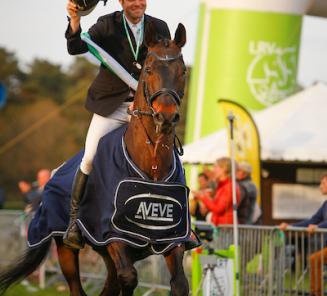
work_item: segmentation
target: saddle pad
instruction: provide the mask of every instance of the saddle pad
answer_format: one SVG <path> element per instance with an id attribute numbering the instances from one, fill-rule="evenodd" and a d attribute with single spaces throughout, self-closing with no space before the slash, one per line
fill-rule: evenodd
<path id="1" fill-rule="evenodd" d="M 137 179 L 125 179 L 118 184 L 116 191 L 114 203 L 114 213 L 111 220 L 116 231 L 124 234 L 130 236 L 153 243 L 166 243 L 178 241 L 189 236 L 190 232 L 190 219 L 188 205 L 188 199 L 189 189 L 184 185 L 177 183 L 169 183 L 148 181 Z"/>

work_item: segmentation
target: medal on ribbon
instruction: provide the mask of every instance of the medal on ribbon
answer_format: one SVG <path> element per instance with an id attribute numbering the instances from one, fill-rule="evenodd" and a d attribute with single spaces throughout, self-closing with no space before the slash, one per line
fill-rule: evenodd
<path id="1" fill-rule="evenodd" d="M 135 50 L 127 27 L 127 23 L 126 18 L 124 12 L 123 14 L 123 21 L 124 27 L 126 34 L 130 47 L 131 50 L 134 57 L 134 60 L 133 65 L 139 70 L 143 69 L 142 68 L 141 64 L 137 61 L 140 47 L 141 43 L 143 39 L 144 23 L 144 18 L 142 18 L 141 25 L 140 34 L 139 32 L 138 37 L 136 41 L 136 46 Z"/>

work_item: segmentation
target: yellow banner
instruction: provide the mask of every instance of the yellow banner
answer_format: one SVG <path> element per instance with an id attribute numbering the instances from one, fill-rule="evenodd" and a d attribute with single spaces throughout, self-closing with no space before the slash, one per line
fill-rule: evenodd
<path id="1" fill-rule="evenodd" d="M 230 126 L 229 121 L 227 117 L 231 114 L 234 116 L 234 122 L 233 126 L 234 136 L 234 151 L 235 155 L 234 156 L 237 162 L 245 161 L 249 163 L 252 167 L 252 172 L 251 176 L 253 181 L 257 187 L 258 194 L 257 201 L 260 206 L 261 202 L 261 176 L 260 153 L 260 143 L 259 134 L 255 123 L 251 115 L 244 107 L 237 103 L 229 100 L 222 99 L 218 101 L 218 102 L 224 113 L 224 117 L 226 120 L 226 127 L 228 127 L 229 137 L 229 151 L 231 151 L 231 147 Z"/>

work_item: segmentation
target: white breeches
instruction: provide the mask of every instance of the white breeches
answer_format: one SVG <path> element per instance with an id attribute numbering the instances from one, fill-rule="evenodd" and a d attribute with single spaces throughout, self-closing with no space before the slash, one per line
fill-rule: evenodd
<path id="1" fill-rule="evenodd" d="M 92 165 L 94 157 L 95 156 L 99 140 L 107 133 L 116 129 L 125 123 L 130 122 L 130 116 L 126 113 L 127 109 L 131 103 L 129 102 L 123 102 L 120 106 L 115 112 L 106 117 L 101 116 L 96 114 L 93 115 L 88 131 L 86 139 L 84 156 L 83 157 L 80 166 L 81 171 L 85 174 L 89 175 L 92 169 Z"/>

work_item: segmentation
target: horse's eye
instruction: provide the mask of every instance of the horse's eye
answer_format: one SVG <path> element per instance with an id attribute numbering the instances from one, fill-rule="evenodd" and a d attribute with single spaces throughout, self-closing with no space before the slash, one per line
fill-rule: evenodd
<path id="1" fill-rule="evenodd" d="M 146 67 L 145 68 L 145 72 L 148 74 L 152 73 L 151 72 L 151 68 L 148 66 Z"/>
<path id="2" fill-rule="evenodd" d="M 183 75 L 186 75 L 187 72 L 187 68 L 183 68 L 183 73 L 182 71 Z"/>

